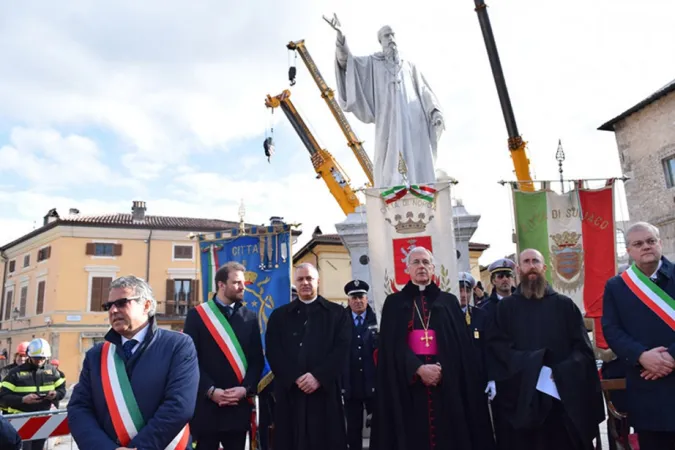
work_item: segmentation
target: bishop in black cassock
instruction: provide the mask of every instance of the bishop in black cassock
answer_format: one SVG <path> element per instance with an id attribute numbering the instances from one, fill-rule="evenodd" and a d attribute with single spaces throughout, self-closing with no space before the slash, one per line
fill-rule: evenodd
<path id="1" fill-rule="evenodd" d="M 471 343 L 464 316 L 454 295 L 443 292 L 431 279 L 434 270 L 433 257 L 426 248 L 415 248 L 409 253 L 407 269 L 411 279 L 401 291 L 387 297 L 382 310 L 376 386 L 376 402 L 372 422 L 370 450 L 492 450 L 494 446 L 486 398 L 479 374 L 479 361 Z"/>

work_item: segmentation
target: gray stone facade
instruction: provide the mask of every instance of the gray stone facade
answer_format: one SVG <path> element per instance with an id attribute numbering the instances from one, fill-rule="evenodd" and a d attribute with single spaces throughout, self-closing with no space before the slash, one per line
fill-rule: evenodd
<path id="1" fill-rule="evenodd" d="M 630 222 L 647 221 L 658 227 L 662 238 L 664 255 L 671 260 L 675 260 L 675 187 L 669 186 L 664 161 L 675 157 L 675 81 L 663 88 L 647 99 L 601 127 L 601 130 L 614 131 L 623 173 L 630 178 L 625 185 Z"/>

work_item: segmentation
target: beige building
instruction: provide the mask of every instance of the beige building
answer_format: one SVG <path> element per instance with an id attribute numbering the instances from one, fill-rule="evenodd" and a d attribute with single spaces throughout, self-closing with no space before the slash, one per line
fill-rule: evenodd
<path id="1" fill-rule="evenodd" d="M 160 327 L 181 329 L 188 310 L 200 301 L 198 244 L 188 237 L 191 232 L 214 232 L 236 227 L 237 223 L 219 220 L 155 216 L 147 215 L 145 202 L 133 202 L 132 213 L 85 216 L 72 209 L 69 215 L 61 217 L 56 210 L 51 210 L 44 218 L 43 226 L 0 248 L 0 266 L 2 277 L 2 294 L 0 298 L 0 350 L 11 360 L 18 342 L 42 337 L 52 344 L 53 357 L 57 358 L 70 384 L 77 380 L 85 352 L 105 335 L 109 328 L 108 318 L 101 306 L 107 299 L 109 283 L 116 277 L 132 274 L 149 280 L 158 301 L 157 316 Z"/>
<path id="2" fill-rule="evenodd" d="M 318 294 L 331 301 L 347 305 L 347 301 L 344 291 L 344 287 L 351 279 L 351 269 L 349 253 L 343 244 L 338 234 L 323 234 L 317 226 L 310 240 L 294 254 L 293 261 L 294 265 L 306 262 L 313 264 L 318 269 L 320 278 Z M 469 243 L 471 273 L 476 280 L 480 279 L 480 268 L 478 260 L 482 254 L 489 246 L 485 244 Z"/>
<path id="3" fill-rule="evenodd" d="M 675 79 L 650 96 L 601 126 L 599 130 L 614 131 L 623 173 L 630 178 L 625 185 L 630 222 L 647 221 L 655 225 L 660 229 L 663 246 L 664 255 L 671 260 L 675 260 Z"/>

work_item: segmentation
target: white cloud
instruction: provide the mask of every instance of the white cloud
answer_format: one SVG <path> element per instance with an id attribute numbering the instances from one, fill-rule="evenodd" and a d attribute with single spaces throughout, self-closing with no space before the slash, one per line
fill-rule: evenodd
<path id="1" fill-rule="evenodd" d="M 326 231 L 344 217 L 321 181 L 317 180 L 299 140 L 277 138 L 277 152 L 268 166 L 259 145 L 227 166 L 221 156 L 240 140 L 261 135 L 271 122 L 263 105 L 264 97 L 288 87 L 286 42 L 303 38 L 329 85 L 335 87 L 333 69 L 334 33 L 320 17 L 337 11 L 354 54 L 377 51 L 376 30 L 387 22 L 395 28 L 402 52 L 421 68 L 446 109 L 447 130 L 441 144 L 439 166 L 461 181 L 456 190 L 470 212 L 483 215 L 474 240 L 492 244 L 484 262 L 512 251 L 509 193 L 496 181 L 513 178 L 506 133 L 476 14 L 470 1 L 451 2 L 347 1 L 312 2 L 308 0 L 264 1 L 245 7 L 232 1 L 207 0 L 190 5 L 173 0 L 137 2 L 126 0 L 110 3 L 80 2 L 42 5 L 40 9 L 21 3 L 4 12 L 0 32 L 0 121 L 34 136 L 25 143 L 8 142 L 3 149 L 0 171 L 22 173 L 26 178 L 43 182 L 44 166 L 88 186 L 94 169 L 82 174 L 83 161 L 100 171 L 100 151 L 113 152 L 85 133 L 74 139 L 60 129 L 101 127 L 122 143 L 115 154 L 136 180 L 167 179 L 165 192 L 144 191 L 139 184 L 134 190 L 148 202 L 151 213 L 203 215 L 235 219 L 239 199 L 243 197 L 252 218 L 261 223 L 274 214 L 305 223 L 306 232 L 318 224 Z M 572 0 L 557 3 L 514 0 L 507 3 L 491 2 L 489 11 L 520 132 L 528 142 L 533 172 L 540 178 L 558 178 L 554 155 L 560 137 L 566 151 L 565 174 L 575 178 L 620 175 L 613 135 L 594 128 L 637 102 L 673 78 L 675 62 L 664 57 L 675 37 L 670 21 L 675 13 L 675 5 L 659 1 L 621 2 Z M 298 60 L 298 81 L 292 98 L 322 144 L 335 156 L 358 187 L 366 180 L 302 62 Z M 81 202 L 89 209 L 129 209 L 130 198 L 115 204 L 83 200 L 83 195 L 50 199 L 22 209 L 15 221 L 32 225 L 32 218 L 45 214 L 47 205 Z M 373 127 L 360 124 L 350 115 L 350 122 L 372 157 Z M 46 148 L 83 156 L 70 168 Z M 191 157 L 208 153 L 214 164 L 201 168 Z M 276 129 L 287 126 L 284 114 L 275 113 Z M 257 181 L 233 183 L 233 175 Z M 8 227 L 0 223 L 0 242 Z M 168 167 L 179 175 L 168 178 Z"/>
<path id="2" fill-rule="evenodd" d="M 94 141 L 86 137 L 74 134 L 63 136 L 57 131 L 48 129 L 38 130 L 16 127 L 10 132 L 10 144 L 0 147 L 0 173 L 13 173 L 27 181 L 35 188 L 49 189 L 96 184 L 113 186 L 134 185 L 129 181 L 113 176 L 110 170 L 101 160 L 103 153 Z"/>

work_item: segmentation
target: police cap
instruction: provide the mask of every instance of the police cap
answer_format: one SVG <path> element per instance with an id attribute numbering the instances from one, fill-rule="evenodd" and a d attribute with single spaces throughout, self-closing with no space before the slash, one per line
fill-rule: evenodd
<path id="1" fill-rule="evenodd" d="M 491 275 L 500 272 L 513 272 L 516 266 L 515 262 L 507 258 L 502 258 L 495 261 L 489 265 L 488 270 Z"/>
<path id="2" fill-rule="evenodd" d="M 369 289 L 369 285 L 365 281 L 359 280 L 353 280 L 345 285 L 344 290 L 346 295 L 349 296 L 357 294 L 366 294 Z"/>
<path id="3" fill-rule="evenodd" d="M 460 272 L 459 275 L 459 281 L 460 287 L 463 286 L 472 288 L 476 286 L 476 282 L 474 278 L 470 273 L 466 272 Z"/>

